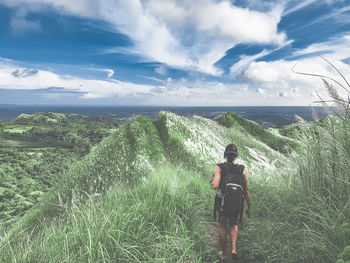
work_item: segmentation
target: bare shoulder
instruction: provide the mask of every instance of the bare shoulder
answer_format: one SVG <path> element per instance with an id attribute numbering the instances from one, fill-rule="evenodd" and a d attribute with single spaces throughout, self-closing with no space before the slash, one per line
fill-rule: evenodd
<path id="1" fill-rule="evenodd" d="M 221 172 L 221 167 L 220 169 L 219 165 L 216 165 L 215 170 L 214 168 L 214 173 L 219 172 Z"/>
<path id="2" fill-rule="evenodd" d="M 246 167 L 245 167 L 243 171 L 243 175 L 247 176 L 248 175 L 248 171 Z"/>

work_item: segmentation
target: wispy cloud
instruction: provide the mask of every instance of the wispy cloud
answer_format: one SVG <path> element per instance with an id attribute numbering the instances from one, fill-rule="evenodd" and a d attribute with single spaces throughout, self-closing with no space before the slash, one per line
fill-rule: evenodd
<path id="1" fill-rule="evenodd" d="M 296 5 L 295 6 L 293 1 L 293 7 L 292 7 L 288 9 L 283 12 L 283 15 L 287 15 L 291 13 L 295 12 L 312 4 L 318 0 L 306 0 Z"/>
<path id="2" fill-rule="evenodd" d="M 70 90 L 84 92 L 84 98 L 95 98 L 113 96 L 115 95 L 121 97 L 130 95 L 139 92 L 149 92 L 154 86 L 137 84 L 115 80 L 108 77 L 105 79 L 100 80 L 92 79 L 88 79 L 67 75 L 61 75 L 45 70 L 20 68 L 15 65 L 4 64 L 0 64 L 0 79 L 2 80 L 0 84 L 0 89 L 18 89 L 23 90 L 46 89 L 50 87 L 61 87 L 66 90 Z"/>
<path id="3" fill-rule="evenodd" d="M 19 35 L 23 34 L 27 32 L 40 31 L 41 29 L 41 25 L 39 21 L 31 20 L 30 21 L 27 17 L 27 13 L 28 11 L 24 8 L 19 8 L 11 19 L 10 24 L 12 31 L 14 34 Z"/>
<path id="4" fill-rule="evenodd" d="M 77 0 L 73 1 L 67 0 L 1 0 L 1 4 L 11 7 L 18 7 L 29 12 L 34 11 L 47 11 L 51 7 L 53 7 L 60 12 L 65 13 L 81 16 L 85 17 L 98 18 L 99 14 L 100 0 Z"/>
<path id="5" fill-rule="evenodd" d="M 267 50 L 263 50 L 263 51 L 255 55 L 250 56 L 242 55 L 240 56 L 240 60 L 231 67 L 230 70 L 231 74 L 236 75 L 240 74 L 240 73 L 244 70 L 253 62 L 257 59 L 266 55 L 270 53 L 271 52 Z"/>
<path id="6" fill-rule="evenodd" d="M 307 47 L 307 48 L 299 50 L 293 52 L 292 56 L 298 56 L 316 53 L 319 54 L 325 53 L 330 60 L 335 61 L 341 61 L 346 58 L 350 57 L 350 31 L 347 35 L 343 35 L 334 37 L 327 41 L 319 43 L 312 44 Z"/>
<path id="7" fill-rule="evenodd" d="M 165 66 L 166 65 L 162 65 L 158 67 L 155 69 L 155 73 L 156 72 L 161 75 L 166 75 L 167 74 L 167 70 Z"/>

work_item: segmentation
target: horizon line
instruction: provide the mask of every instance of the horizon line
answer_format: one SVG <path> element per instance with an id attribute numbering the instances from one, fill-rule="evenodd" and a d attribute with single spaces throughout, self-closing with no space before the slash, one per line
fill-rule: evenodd
<path id="1" fill-rule="evenodd" d="M 102 104 L 43 104 L 11 103 L 0 103 L 0 106 L 39 106 L 37 107 L 43 106 L 58 107 L 56 106 L 63 107 L 121 107 L 119 108 L 136 107 L 134 108 L 141 107 L 158 108 L 162 107 L 167 108 L 165 107 L 172 108 L 183 108 L 187 107 L 196 108 L 200 108 L 207 107 L 205 108 L 214 107 L 219 108 L 232 107 L 230 108 L 239 107 L 312 107 L 323 107 L 325 106 L 311 105 L 124 105 Z M 335 106 L 331 106 L 329 107 L 333 107 Z"/>

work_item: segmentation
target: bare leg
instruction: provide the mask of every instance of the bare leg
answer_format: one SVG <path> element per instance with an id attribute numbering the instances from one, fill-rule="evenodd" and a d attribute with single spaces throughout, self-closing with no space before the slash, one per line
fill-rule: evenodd
<path id="1" fill-rule="evenodd" d="M 233 254 L 237 253 L 236 244 L 237 239 L 238 235 L 238 227 L 239 226 L 235 225 L 234 226 L 230 228 L 230 232 L 232 241 L 232 254 Z"/>
<path id="2" fill-rule="evenodd" d="M 220 241 L 220 243 L 224 256 L 226 253 L 226 245 L 227 239 L 226 228 L 224 227 L 220 224 L 218 228 L 218 232 Z"/>

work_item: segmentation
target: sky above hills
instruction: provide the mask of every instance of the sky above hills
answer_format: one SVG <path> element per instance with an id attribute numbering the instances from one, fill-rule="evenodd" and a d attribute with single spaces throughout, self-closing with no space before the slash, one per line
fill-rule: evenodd
<path id="1" fill-rule="evenodd" d="M 309 0 L 301 1 L 289 0 L 273 1 L 245 0 L 227 1 L 217 0 L 19 0 L 0 0 L 0 103 L 53 104 L 161 105 L 221 106 L 262 105 L 310 105 L 321 97 L 327 100 L 327 90 L 320 78 L 302 75 L 295 72 L 319 74 L 339 79 L 334 69 L 321 56 L 330 61 L 345 75 L 350 77 L 350 0 Z"/>

